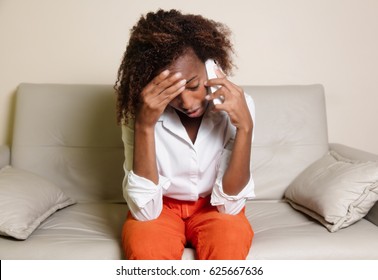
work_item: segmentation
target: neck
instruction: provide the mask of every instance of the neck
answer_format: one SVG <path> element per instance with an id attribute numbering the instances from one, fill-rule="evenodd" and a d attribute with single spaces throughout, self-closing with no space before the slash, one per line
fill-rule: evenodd
<path id="1" fill-rule="evenodd" d="M 195 142 L 203 116 L 202 116 L 195 118 L 191 118 L 189 117 L 185 114 L 177 110 L 175 110 L 178 115 L 180 119 L 182 124 L 186 130 L 187 133 L 193 144 Z"/>

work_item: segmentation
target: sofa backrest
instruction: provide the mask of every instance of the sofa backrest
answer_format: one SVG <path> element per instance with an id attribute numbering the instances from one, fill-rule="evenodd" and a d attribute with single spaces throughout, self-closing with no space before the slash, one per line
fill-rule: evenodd
<path id="1" fill-rule="evenodd" d="M 256 199 L 282 199 L 287 187 L 299 173 L 328 151 L 328 142 L 326 112 L 324 90 L 321 85 L 295 85 L 293 86 L 247 86 L 243 89 L 254 98 L 256 109 L 256 116 L 255 135 L 252 152 L 252 167 L 255 184 Z"/>
<path id="2" fill-rule="evenodd" d="M 123 164 L 124 158 L 120 127 L 116 125 L 115 102 L 115 95 L 111 85 L 72 85 L 50 84 L 21 84 L 17 90 L 15 120 L 11 156 L 11 164 L 16 167 L 36 173 L 49 179 L 56 184 L 69 196 L 79 201 L 101 201 L 124 202 L 122 194 Z"/>
<path id="3" fill-rule="evenodd" d="M 99 201 L 124 202 L 122 194 L 123 166 L 124 156 L 121 138 L 121 128 L 116 124 L 115 103 L 115 95 L 111 85 L 73 85 L 51 84 L 21 84 L 18 89 L 16 99 L 16 108 L 11 158 L 11 165 L 33 172 L 49 179 L 56 184 L 69 196 L 79 201 Z M 256 118 L 255 135 L 252 152 L 252 166 L 256 189 L 256 199 L 281 199 L 288 184 L 306 167 L 327 152 L 328 146 L 325 106 L 323 87 L 319 85 L 307 86 L 244 86 L 245 91 L 253 97 L 256 105 Z"/>

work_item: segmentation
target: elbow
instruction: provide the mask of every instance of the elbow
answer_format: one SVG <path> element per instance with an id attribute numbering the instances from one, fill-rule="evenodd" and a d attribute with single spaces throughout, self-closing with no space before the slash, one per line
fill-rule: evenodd
<path id="1" fill-rule="evenodd" d="M 162 206 L 162 201 L 157 200 L 157 201 L 153 200 L 148 203 L 142 207 L 137 205 L 134 201 L 127 196 L 126 197 L 126 201 L 130 212 L 134 219 L 138 220 L 139 221 L 149 221 L 157 219 L 160 215 L 162 211 L 163 205 Z"/>
<path id="2" fill-rule="evenodd" d="M 236 196 L 243 190 L 250 180 L 250 174 L 246 175 L 248 176 L 241 176 L 230 178 L 226 176 L 224 176 L 222 181 L 223 191 L 226 195 L 232 196 Z"/>
<path id="3" fill-rule="evenodd" d="M 146 211 L 146 209 L 140 209 L 136 207 L 130 207 L 132 205 L 129 205 L 129 209 L 130 213 L 132 214 L 133 218 L 139 221 L 151 221 L 156 219 L 160 216 L 161 212 L 162 209 L 153 211 Z"/>
<path id="4" fill-rule="evenodd" d="M 149 213 L 145 213 L 142 211 L 134 212 L 130 210 L 131 214 L 132 214 L 133 218 L 139 221 L 151 221 L 157 219 L 160 215 L 160 213 L 159 213 L 156 215 L 152 215 Z"/>

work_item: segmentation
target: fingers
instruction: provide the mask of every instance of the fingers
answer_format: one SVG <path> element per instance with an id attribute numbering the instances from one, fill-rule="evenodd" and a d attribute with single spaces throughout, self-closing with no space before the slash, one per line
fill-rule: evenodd
<path id="1" fill-rule="evenodd" d="M 181 73 L 176 73 L 172 75 L 170 75 L 170 71 L 169 70 L 165 70 L 158 75 L 149 82 L 145 88 L 145 93 L 143 94 L 160 94 L 163 90 L 172 85 L 176 82 L 181 78 Z"/>
<path id="2" fill-rule="evenodd" d="M 153 85 L 158 85 L 168 77 L 170 73 L 170 72 L 168 69 L 163 71 L 162 72 L 155 77 L 154 77 L 150 83 L 153 87 Z"/>
<path id="3" fill-rule="evenodd" d="M 225 87 L 219 87 L 216 91 L 206 96 L 205 99 L 209 101 L 215 101 L 215 99 L 217 99 L 221 102 L 215 102 L 214 105 L 225 102 L 226 96 L 230 94 L 227 88 Z"/>
<path id="4" fill-rule="evenodd" d="M 212 100 L 214 104 L 214 111 L 225 111 L 230 114 L 234 110 L 240 106 L 244 99 L 244 92 L 242 88 L 236 85 L 229 81 L 225 75 L 218 68 L 217 74 L 218 78 L 211 79 L 205 82 L 205 86 L 210 87 L 217 87 L 218 89 L 214 92 L 206 97 L 207 100 Z M 221 100 L 218 103 L 216 99 Z"/>
<path id="5" fill-rule="evenodd" d="M 171 100 L 179 94 L 185 89 L 186 80 L 182 78 L 182 73 L 176 73 L 171 76 L 169 70 L 165 70 L 158 75 L 149 83 L 147 85 L 141 94 L 142 94 L 143 99 L 148 100 L 154 100 L 154 102 L 161 102 L 167 99 Z"/>
<path id="6" fill-rule="evenodd" d="M 217 78 L 208 80 L 205 82 L 205 86 L 209 87 L 214 86 L 221 86 L 221 88 L 226 87 L 230 93 L 231 92 L 236 91 L 240 93 L 242 90 L 241 88 L 234 84 L 225 77 L 221 78 Z"/>
<path id="7" fill-rule="evenodd" d="M 178 95 L 185 90 L 186 80 L 182 79 L 182 75 L 178 73 L 171 75 L 167 69 L 158 75 L 147 84 L 141 93 L 141 102 L 137 114 L 137 119 L 139 123 L 147 127 L 154 126 L 161 115 L 171 100 L 172 100 Z"/>
<path id="8" fill-rule="evenodd" d="M 182 79 L 180 80 L 169 87 L 165 89 L 156 97 L 156 101 L 163 104 L 164 105 L 166 105 L 185 90 L 186 80 L 184 79 Z"/>
<path id="9" fill-rule="evenodd" d="M 217 78 L 207 80 L 205 83 L 205 87 L 217 87 L 218 89 L 213 93 L 205 97 L 208 100 L 213 100 L 214 105 L 213 110 L 216 111 L 225 111 L 229 115 L 231 122 L 235 127 L 240 128 L 248 128 L 252 126 L 254 122 L 250 121 L 251 118 L 247 103 L 246 102 L 243 89 L 229 81 L 224 73 L 219 68 L 215 67 L 214 71 L 215 70 Z M 220 99 L 222 102 L 215 102 L 215 99 Z"/>
<path id="10" fill-rule="evenodd" d="M 222 69 L 217 66 L 215 66 L 214 69 L 217 77 L 220 78 L 226 78 L 226 76 L 222 70 Z"/>
<path id="11" fill-rule="evenodd" d="M 205 81 L 205 86 L 210 87 L 218 87 L 218 88 L 215 92 L 211 94 L 206 97 L 207 100 L 221 99 L 223 104 L 226 100 L 234 99 L 231 97 L 240 97 L 243 93 L 243 89 L 229 81 L 226 77 L 221 78 L 211 79 L 206 82 Z"/>
<path id="12" fill-rule="evenodd" d="M 165 79 L 157 86 L 157 90 L 162 97 L 164 98 L 169 96 L 173 93 L 174 93 L 181 88 L 185 86 L 186 82 L 186 80 L 181 78 L 183 77 L 181 73 L 176 73 L 170 76 L 169 76 Z"/>

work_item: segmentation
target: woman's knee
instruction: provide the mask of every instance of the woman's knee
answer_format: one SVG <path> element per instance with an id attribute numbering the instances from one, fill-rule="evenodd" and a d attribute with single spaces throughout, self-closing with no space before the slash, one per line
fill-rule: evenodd
<path id="1" fill-rule="evenodd" d="M 133 260 L 166 260 L 181 259 L 184 249 L 184 245 L 178 240 L 169 239 L 169 242 L 164 242 L 164 240 L 159 240 L 157 243 L 150 239 L 143 239 L 139 238 L 139 241 L 127 242 L 123 244 L 125 256 L 126 259 Z"/>
<path id="2" fill-rule="evenodd" d="M 219 219 L 213 220 L 212 226 L 209 224 L 199 232 L 197 239 L 197 244 L 196 248 L 199 258 L 204 259 L 245 259 L 249 252 L 254 234 L 250 224 L 246 219 L 240 219 L 235 216 L 221 214 Z"/>
<path id="3" fill-rule="evenodd" d="M 144 222 L 128 220 L 124 225 L 122 235 L 122 240 L 125 257 L 126 259 L 141 260 L 148 260 L 155 259 L 153 260 L 172 259 L 181 259 L 183 253 L 185 242 L 184 234 L 173 230 L 161 229 L 161 226 L 155 222 Z"/>
<path id="4" fill-rule="evenodd" d="M 221 214 L 221 218 L 216 222 L 212 228 L 208 227 L 211 232 L 211 236 L 213 236 L 215 241 L 213 242 L 227 246 L 238 246 L 239 244 L 242 246 L 246 244 L 250 246 L 254 233 L 248 221 L 243 219 L 240 219 L 236 216 L 229 215 L 225 214 Z"/>

